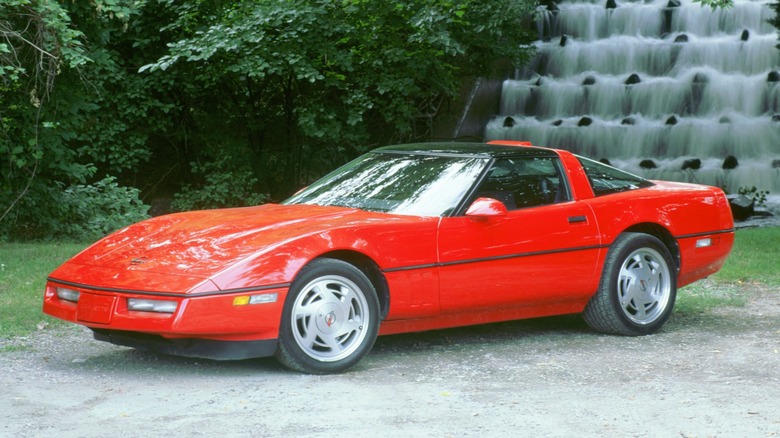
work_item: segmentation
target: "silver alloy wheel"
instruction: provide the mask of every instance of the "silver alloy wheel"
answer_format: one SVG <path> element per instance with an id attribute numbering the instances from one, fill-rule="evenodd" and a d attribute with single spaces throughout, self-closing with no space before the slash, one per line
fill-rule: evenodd
<path id="1" fill-rule="evenodd" d="M 625 260 L 621 266 L 618 278 L 618 297 L 622 311 L 628 319 L 635 323 L 644 325 L 652 323 L 662 315 L 667 307 L 672 289 L 669 267 L 660 253 L 653 249 L 644 247 L 633 251 Z"/>
<path id="2" fill-rule="evenodd" d="M 348 357 L 360 347 L 367 334 L 370 316 L 368 304 L 364 292 L 353 282 L 343 276 L 335 275 L 327 275 L 315 279 L 305 286 L 295 300 L 290 317 L 292 330 L 295 341 L 302 351 L 311 358 L 324 362 L 334 362 Z"/>

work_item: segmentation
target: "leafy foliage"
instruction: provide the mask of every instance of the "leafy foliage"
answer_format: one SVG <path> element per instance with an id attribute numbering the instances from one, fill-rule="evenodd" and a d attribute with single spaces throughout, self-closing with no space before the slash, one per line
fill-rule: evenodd
<path id="1" fill-rule="evenodd" d="M 780 39 L 780 0 L 776 0 L 770 3 L 769 2 L 769 7 L 773 10 L 774 14 L 772 18 L 767 21 L 771 24 L 778 30 Z M 780 50 L 780 43 L 776 47 Z"/>
<path id="2" fill-rule="evenodd" d="M 520 44 L 533 38 L 519 23 L 520 17 L 531 14 L 531 3 L 504 0 L 490 2 L 413 0 L 390 2 L 372 2 L 360 0 L 330 0 L 308 1 L 269 0 L 262 2 L 223 3 L 207 1 L 172 7 L 179 19 L 168 27 L 187 36 L 169 45 L 169 52 L 154 63 L 142 67 L 140 71 L 168 71 L 172 69 L 196 69 L 199 73 L 196 79 L 205 86 L 219 86 L 225 96 L 220 103 L 239 124 L 239 131 L 250 139 L 250 148 L 258 159 L 275 163 L 275 168 L 284 170 L 283 178 L 270 181 L 290 192 L 322 169 L 315 162 L 312 170 L 305 168 L 307 160 L 326 149 L 341 162 L 361 151 L 353 148 L 339 149 L 331 145 L 386 143 L 414 139 L 414 119 L 430 112 L 434 103 L 456 94 L 461 76 L 485 70 L 496 59 L 508 57 L 520 63 L 531 51 Z"/>
<path id="3" fill-rule="evenodd" d="M 0 222 L 0 239 L 15 239 L 54 237 L 74 238 L 81 234 L 93 235 L 96 221 L 113 220 L 102 216 L 87 218 L 65 214 L 60 210 L 74 202 L 63 188 L 73 186 L 93 187 L 87 181 L 95 180 L 95 187 L 106 188 L 105 169 L 100 169 L 100 161 L 89 159 L 98 155 L 102 145 L 91 142 L 88 135 L 97 132 L 113 132 L 96 126 L 94 114 L 99 111 L 107 115 L 105 108 L 101 108 L 102 83 L 89 82 L 91 73 L 104 71 L 114 65 L 98 42 L 108 40 L 111 33 L 121 31 L 139 3 L 130 0 L 76 1 L 64 3 L 47 1 L 15 0 L 0 4 L 0 68 L 0 99 L 4 104 L 0 109 Z M 105 141 L 122 146 L 117 135 Z M 144 154 L 135 147 L 130 155 Z M 71 220 L 84 220 L 83 224 L 73 225 Z M 95 41 L 95 47 L 88 47 L 85 41 Z M 87 197 L 90 191 L 75 191 Z M 92 209 L 97 215 L 101 209 Z"/>
<path id="4" fill-rule="evenodd" d="M 89 185 L 78 184 L 68 187 L 63 190 L 57 218 L 52 218 L 52 229 L 56 237 L 74 240 L 94 240 L 127 225 L 147 218 L 148 207 L 139 200 L 139 189 L 118 186 L 114 177 L 108 177 Z"/>
<path id="5" fill-rule="evenodd" d="M 172 206 L 174 210 L 183 211 L 199 209 L 210 209 L 226 207 L 259 205 L 267 200 L 269 196 L 255 192 L 258 181 L 252 174 L 251 170 L 245 164 L 229 155 L 219 154 L 215 160 L 200 164 L 196 162 L 191 163 L 192 170 L 204 180 L 199 186 L 185 185 L 180 192 L 175 195 Z"/>
<path id="6" fill-rule="evenodd" d="M 147 218 L 148 207 L 139 200 L 139 189 L 119 186 L 114 177 L 107 177 L 92 184 L 75 184 L 68 186 L 62 183 L 56 183 L 50 187 L 35 186 L 30 190 L 36 190 L 21 201 L 23 206 L 16 210 L 11 225 L 12 234 L 5 236 L 3 240 L 45 240 L 92 241 L 129 224 Z"/>
<path id="7" fill-rule="evenodd" d="M 702 6 L 709 6 L 712 10 L 719 8 L 727 9 L 733 6 L 733 0 L 692 0 L 695 2 L 701 3 Z"/>
<path id="8" fill-rule="evenodd" d="M 239 205 L 286 197 L 313 178 L 373 146 L 403 141 L 427 139 L 418 122 L 435 117 L 441 104 L 457 94 L 464 76 L 484 74 L 500 59 L 522 63 L 532 51 L 528 44 L 535 38 L 526 19 L 533 14 L 535 3 L 527 0 L 403 0 L 384 2 L 360 0 L 275 0 L 228 2 L 216 0 L 73 0 L 66 2 L 35 0 L 6 0 L 0 4 L 0 185 L 0 239 L 20 239 L 79 234 L 55 223 L 59 220 L 83 221 L 84 231 L 93 229 L 91 218 L 59 211 L 65 187 L 95 187 L 110 176 L 118 188 L 135 187 L 141 190 L 138 199 L 175 198 L 179 209 Z M 74 189 L 73 196 L 90 196 L 90 190 Z"/>
<path id="9" fill-rule="evenodd" d="M 754 186 L 749 187 L 740 187 L 737 194 L 745 196 L 749 198 L 754 202 L 756 206 L 764 206 L 766 202 L 769 192 L 765 190 L 760 190 Z"/>

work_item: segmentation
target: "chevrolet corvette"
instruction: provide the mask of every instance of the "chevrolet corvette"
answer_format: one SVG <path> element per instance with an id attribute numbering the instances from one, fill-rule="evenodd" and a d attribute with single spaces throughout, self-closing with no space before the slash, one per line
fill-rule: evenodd
<path id="1" fill-rule="evenodd" d="M 239 359 L 273 356 L 292 370 L 321 374 L 343 372 L 358 363 L 372 349 L 376 336 L 581 312 L 588 326 L 601 333 L 635 336 L 656 333 L 671 315 L 679 288 L 719 271 L 733 246 L 734 228 L 729 205 L 721 189 L 699 185 L 647 180 L 566 151 L 533 146 L 523 142 L 500 141 L 487 143 L 433 143 L 390 146 L 376 149 L 340 167 L 280 204 L 171 214 L 142 221 L 111 234 L 64 263 L 48 277 L 42 311 L 51 316 L 89 327 L 97 340 L 175 355 L 216 359 Z"/>

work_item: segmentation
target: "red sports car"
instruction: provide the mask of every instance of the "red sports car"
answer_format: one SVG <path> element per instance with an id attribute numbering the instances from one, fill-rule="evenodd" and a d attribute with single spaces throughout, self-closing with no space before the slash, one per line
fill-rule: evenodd
<path id="1" fill-rule="evenodd" d="M 274 355 L 286 366 L 306 373 L 330 373 L 348 370 L 369 352 L 378 334 L 389 334 L 581 312 L 589 325 L 599 332 L 640 336 L 658 331 L 671 314 L 678 288 L 716 272 L 724 263 L 733 245 L 734 231 L 729 204 L 720 188 L 647 180 L 570 153 L 512 141 L 483 144 L 437 143 L 393 146 L 377 149 L 339 168 L 284 202 L 255 207 L 181 213 L 153 218 L 123 229 L 94 244 L 59 267 L 48 277 L 43 312 L 93 329 L 96 340 L 171 354 L 219 359 L 239 359 Z"/>

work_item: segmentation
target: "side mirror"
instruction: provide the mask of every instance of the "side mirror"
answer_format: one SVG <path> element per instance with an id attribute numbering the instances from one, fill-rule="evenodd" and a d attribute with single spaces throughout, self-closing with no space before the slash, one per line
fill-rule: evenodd
<path id="1" fill-rule="evenodd" d="M 483 198 L 485 197 L 476 199 L 466 211 L 466 216 L 472 217 L 483 218 L 503 216 L 507 215 L 508 211 L 505 205 L 501 202 L 492 198 Z"/>

